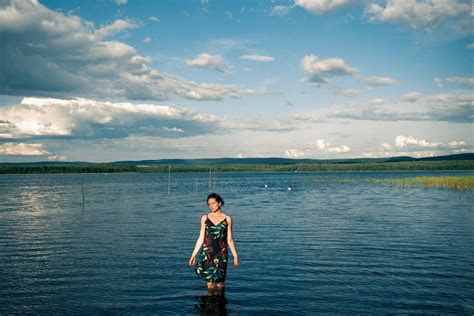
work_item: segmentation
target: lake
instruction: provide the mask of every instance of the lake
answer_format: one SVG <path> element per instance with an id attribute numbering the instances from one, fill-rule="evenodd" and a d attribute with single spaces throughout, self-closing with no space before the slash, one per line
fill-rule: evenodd
<path id="1" fill-rule="evenodd" d="M 333 314 L 474 314 L 474 233 L 473 192 L 416 186 L 404 187 L 376 184 L 365 180 L 371 178 L 395 178 L 423 175 L 473 175 L 473 172 L 375 172 L 296 173 L 218 173 L 210 179 L 206 173 L 172 173 L 168 196 L 168 174 L 76 174 L 54 175 L 0 175 L 0 314 L 98 314 L 145 313 L 166 315 Z M 199 234 L 199 218 L 208 211 L 206 201 L 207 193 L 217 191 L 225 200 L 223 211 L 234 218 L 234 239 L 241 263 L 239 268 L 233 268 L 230 250 L 225 292 L 218 295 L 210 295 L 203 280 L 187 264 Z M 84 206 L 82 202 L 82 183 L 84 187 Z"/>

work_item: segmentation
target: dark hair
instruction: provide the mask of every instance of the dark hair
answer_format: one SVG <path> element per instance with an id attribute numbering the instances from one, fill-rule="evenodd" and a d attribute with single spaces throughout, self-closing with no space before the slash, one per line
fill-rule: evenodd
<path id="1" fill-rule="evenodd" d="M 224 201 L 221 196 L 216 193 L 212 193 L 208 195 L 207 200 L 208 202 L 210 198 L 211 199 L 215 199 L 221 206 L 223 206 L 225 202 Z"/>

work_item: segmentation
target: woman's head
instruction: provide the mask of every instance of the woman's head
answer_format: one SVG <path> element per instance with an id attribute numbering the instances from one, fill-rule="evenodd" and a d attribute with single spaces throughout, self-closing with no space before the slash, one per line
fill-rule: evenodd
<path id="1" fill-rule="evenodd" d="M 219 210 L 221 206 L 223 206 L 225 202 L 224 201 L 221 196 L 216 193 L 212 193 L 208 195 L 207 200 L 208 205 L 211 211 L 215 211 Z"/>

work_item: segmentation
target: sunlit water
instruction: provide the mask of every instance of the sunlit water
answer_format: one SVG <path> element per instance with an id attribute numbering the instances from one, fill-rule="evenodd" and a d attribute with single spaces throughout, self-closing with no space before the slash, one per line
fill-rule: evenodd
<path id="1" fill-rule="evenodd" d="M 264 315 L 271 314 L 467 314 L 474 314 L 474 232 L 473 191 L 382 185 L 364 181 L 368 178 L 399 177 L 422 175 L 473 174 L 446 172 L 365 172 L 354 173 L 220 173 L 209 189 L 208 174 L 171 174 L 170 196 L 168 196 L 168 174 L 0 175 L 0 314 L 24 313 L 123 313 Z M 206 197 L 210 191 L 218 191 L 227 201 L 223 210 L 234 218 L 234 236 L 242 267 L 228 266 L 226 288 L 223 295 L 209 295 L 205 284 L 187 264 L 199 233 L 199 217 L 207 212 Z M 81 182 L 84 186 L 85 206 L 82 205 Z"/>

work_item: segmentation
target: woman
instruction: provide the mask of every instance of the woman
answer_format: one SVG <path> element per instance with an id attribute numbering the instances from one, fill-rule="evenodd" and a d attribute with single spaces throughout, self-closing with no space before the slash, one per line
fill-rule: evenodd
<path id="1" fill-rule="evenodd" d="M 216 193 L 212 193 L 207 198 L 208 206 L 211 212 L 202 216 L 200 222 L 200 234 L 193 252 L 189 260 L 189 266 L 196 264 L 195 273 L 202 276 L 207 282 L 208 289 L 213 289 L 217 284 L 217 288 L 223 289 L 226 275 L 228 257 L 227 246 L 230 247 L 234 260 L 234 268 L 240 265 L 232 234 L 233 221 L 231 217 L 223 213 L 220 207 L 224 205 L 223 199 Z"/>

